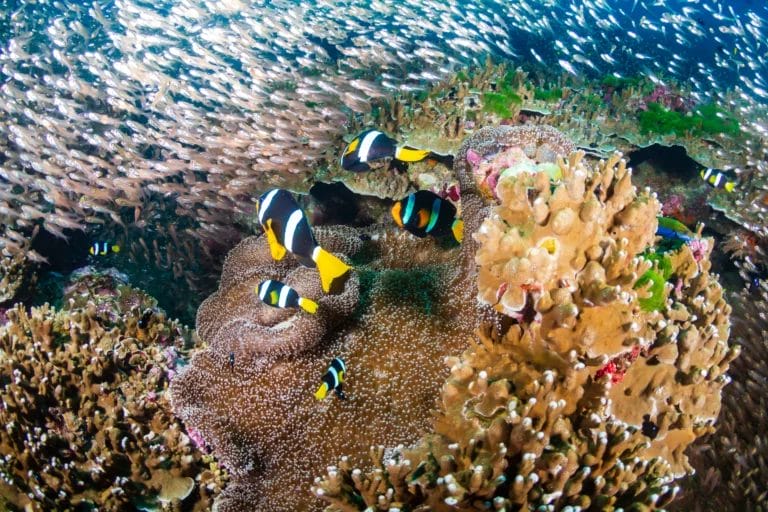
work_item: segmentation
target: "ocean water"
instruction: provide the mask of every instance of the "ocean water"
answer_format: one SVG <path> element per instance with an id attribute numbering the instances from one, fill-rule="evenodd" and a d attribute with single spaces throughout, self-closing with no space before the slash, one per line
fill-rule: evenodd
<path id="1" fill-rule="evenodd" d="M 758 138 L 766 136 L 765 106 L 768 101 L 768 3 L 758 0 L 617 0 L 331 1 L 153 1 L 127 0 L 80 2 L 38 0 L 0 2 L 0 247 L 6 255 L 22 253 L 35 262 L 36 284 L 18 293 L 26 305 L 61 304 L 61 292 L 71 272 L 89 264 L 98 269 L 116 268 L 157 300 L 159 307 L 192 326 L 199 303 L 216 289 L 224 257 L 236 243 L 258 229 L 254 220 L 254 199 L 275 185 L 304 193 L 324 177 L 337 171 L 340 152 L 358 128 L 374 123 L 387 101 L 404 103 L 462 71 L 482 69 L 487 60 L 528 72 L 531 82 L 541 86 L 598 84 L 608 78 L 648 80 L 657 87 L 681 90 L 697 105 L 714 104 L 744 120 L 742 128 Z M 359 197 L 333 189 L 304 199 L 307 210 L 337 201 L 351 226 L 369 222 L 357 217 Z M 120 247 L 99 257 L 88 252 L 94 243 Z M 751 181 L 765 168 L 764 153 L 752 161 Z M 728 256 L 722 255 L 722 271 L 736 273 Z M 754 230 L 761 245 L 768 228 L 761 224 Z M 752 279 L 764 278 L 765 268 L 758 265 Z M 746 285 L 734 276 L 732 289 Z"/>

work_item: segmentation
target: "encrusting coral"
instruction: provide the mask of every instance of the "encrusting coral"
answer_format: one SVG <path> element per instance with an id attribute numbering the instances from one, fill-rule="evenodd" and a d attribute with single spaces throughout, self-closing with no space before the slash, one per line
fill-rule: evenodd
<path id="1" fill-rule="evenodd" d="M 218 511 L 243 510 L 293 511 L 322 509 L 321 504 L 309 490 L 312 480 L 341 454 L 349 454 L 349 460 L 359 464 L 372 444 L 413 444 L 429 426 L 430 414 L 448 371 L 442 362 L 445 355 L 456 355 L 465 349 L 473 328 L 469 287 L 456 270 L 459 248 L 442 249 L 434 239 L 417 239 L 405 231 L 375 227 L 360 231 L 338 226 L 315 230 L 319 243 L 325 248 L 350 259 L 355 269 L 339 295 L 322 295 L 316 270 L 302 267 L 290 256 L 278 263 L 272 261 L 265 237 L 247 239 L 232 250 L 225 264 L 219 291 L 199 310 L 198 321 L 199 333 L 208 344 L 171 383 L 173 409 L 189 429 L 198 432 L 230 473 L 233 479 L 217 501 Z M 277 310 L 260 302 L 253 289 L 261 280 L 282 277 L 298 291 L 320 304 L 315 316 L 301 310 Z M 313 397 L 332 358 L 341 357 L 347 366 L 343 389 L 345 400 L 331 393 L 321 402 Z M 273 338 L 274 325 L 290 325 L 278 338 Z"/>
<path id="2" fill-rule="evenodd" d="M 181 499 L 189 510 L 206 510 L 223 485 L 227 475 L 203 462 L 203 454 L 195 447 L 171 413 L 166 391 L 179 359 L 194 345 L 191 333 L 158 310 L 153 299 L 123 283 L 117 274 L 89 272 L 77 275 L 67 289 L 61 310 L 47 305 L 27 309 L 20 304 L 6 312 L 7 320 L 0 328 L 0 377 L 3 383 L 0 412 L 0 473 L 3 482 L 0 492 L 14 510 L 59 510 L 93 507 L 103 510 L 136 510 L 143 507 L 178 507 Z"/>
<path id="3" fill-rule="evenodd" d="M 587 163 L 581 153 L 547 155 L 494 141 L 491 131 L 464 145 L 458 165 L 470 189 L 488 188 L 480 203 L 486 216 L 475 233 L 478 299 L 503 314 L 501 321 L 481 327 L 476 342 L 459 358 L 447 358 L 451 373 L 444 385 L 433 432 L 413 446 L 372 453 L 373 471 L 356 469 L 348 458 L 315 482 L 313 490 L 333 511 L 372 510 L 583 510 L 656 509 L 670 503 L 679 488 L 672 481 L 692 470 L 683 451 L 697 437 L 710 431 L 720 408 L 720 391 L 728 380 L 724 370 L 739 351 L 727 346 L 730 307 L 723 300 L 721 287 L 708 270 L 712 240 L 700 238 L 665 249 L 653 247 L 659 203 L 649 191 L 637 194 L 619 154 L 596 165 Z M 649 270 L 669 281 L 663 283 L 661 307 L 648 307 L 649 287 L 636 284 Z M 510 160 L 526 164 L 523 172 L 509 172 Z M 555 162 L 560 172 L 543 165 L 543 161 Z M 513 131 L 499 131 L 502 142 Z M 488 173 L 467 173 L 488 166 Z"/>

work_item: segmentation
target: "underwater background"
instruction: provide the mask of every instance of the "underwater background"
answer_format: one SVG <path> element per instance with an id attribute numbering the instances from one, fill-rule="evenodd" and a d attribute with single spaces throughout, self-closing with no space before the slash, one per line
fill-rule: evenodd
<path id="1" fill-rule="evenodd" d="M 44 1 L 0 2 L 0 382 L 0 507 L 13 510 L 768 510 L 766 212 L 768 205 L 766 134 L 768 5 L 758 1 L 276 1 Z"/>

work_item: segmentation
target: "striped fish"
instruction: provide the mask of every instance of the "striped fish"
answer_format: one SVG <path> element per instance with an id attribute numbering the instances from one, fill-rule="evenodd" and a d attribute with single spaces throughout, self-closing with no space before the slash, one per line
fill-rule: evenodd
<path id="1" fill-rule="evenodd" d="M 700 171 L 700 176 L 708 183 L 715 188 L 721 188 L 729 192 L 733 192 L 736 186 L 735 177 L 728 173 L 711 168 L 707 168 Z"/>
<path id="2" fill-rule="evenodd" d="M 283 308 L 294 308 L 299 307 L 312 314 L 316 313 L 318 307 L 317 303 L 309 299 L 302 297 L 292 288 L 279 281 L 273 280 L 267 280 L 260 283 L 256 289 L 256 292 L 261 300 L 272 307 Z"/>
<path id="3" fill-rule="evenodd" d="M 257 213 L 258 219 L 267 237 L 272 257 L 279 262 L 287 252 L 292 253 L 302 265 L 310 267 L 317 267 L 321 280 L 323 290 L 328 293 L 336 280 L 349 273 L 350 267 L 338 258 L 320 247 L 316 241 L 306 216 L 289 192 L 282 189 L 273 189 L 261 195 L 257 203 Z"/>
<path id="4" fill-rule="evenodd" d="M 320 400 L 324 399 L 329 391 L 333 390 L 340 399 L 344 399 L 345 397 L 342 388 L 346 371 L 346 366 L 342 358 L 336 357 L 332 361 L 329 367 L 321 379 L 322 383 L 314 395 L 316 399 Z"/>
<path id="5" fill-rule="evenodd" d="M 340 163 L 343 169 L 354 172 L 365 172 L 371 170 L 370 163 L 391 159 L 391 166 L 403 171 L 408 163 L 417 162 L 428 159 L 452 168 L 453 164 L 453 156 L 436 153 L 429 150 L 420 149 L 405 145 L 399 145 L 397 141 L 378 130 L 371 129 L 362 132 L 349 143 L 345 149 L 341 158 Z"/>
<path id="6" fill-rule="evenodd" d="M 120 252 L 120 246 L 115 244 L 111 245 L 106 242 L 94 242 L 89 249 L 89 254 L 92 255 L 104 256 L 112 253 L 116 253 Z"/>
<path id="7" fill-rule="evenodd" d="M 390 211 L 397 225 L 421 238 L 430 235 L 439 237 L 451 234 L 457 242 L 461 243 L 463 236 L 463 221 L 456 218 L 457 211 L 454 205 L 433 192 L 426 190 L 420 190 L 395 203 Z"/>

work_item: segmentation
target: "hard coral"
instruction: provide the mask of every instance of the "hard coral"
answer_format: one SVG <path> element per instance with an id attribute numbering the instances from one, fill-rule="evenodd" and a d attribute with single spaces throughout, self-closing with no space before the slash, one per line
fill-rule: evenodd
<path id="1" fill-rule="evenodd" d="M 765 512 L 768 508 L 768 489 L 765 484 L 768 480 L 768 415 L 768 399 L 764 390 L 768 375 L 768 321 L 766 315 L 768 308 L 768 282 L 760 280 L 757 286 L 733 294 L 733 339 L 742 346 L 742 355 L 731 364 L 729 375 L 734 381 L 723 391 L 723 411 L 720 417 L 718 430 L 694 448 L 692 463 L 698 472 L 686 487 L 682 502 L 675 509 L 680 511 L 719 510 L 740 510 L 752 512 Z"/>
<path id="2" fill-rule="evenodd" d="M 671 481 L 692 470 L 683 451 L 696 437 L 711 431 L 720 406 L 720 392 L 728 379 L 724 372 L 739 350 L 727 347 L 729 305 L 724 302 L 720 286 L 709 272 L 710 243 L 700 243 L 699 257 L 685 244 L 662 257 L 644 256 L 653 243 L 659 203 L 649 192 L 637 195 L 620 154 L 593 166 L 584 161 L 581 152 L 557 160 L 563 179 L 553 184 L 547 175 L 524 173 L 500 179 L 497 188 L 500 204 L 486 207 L 487 217 L 476 232 L 479 297 L 517 321 L 482 326 L 475 344 L 459 358 L 450 359 L 451 375 L 445 382 L 433 433 L 411 447 L 398 449 L 385 459 L 374 453 L 374 472 L 364 473 L 345 460 L 314 485 L 315 494 L 330 503 L 329 511 L 371 507 L 422 510 L 530 509 L 591 508 L 596 510 L 653 509 L 667 505 L 678 491 Z M 634 285 L 652 265 L 659 276 L 680 282 L 676 289 L 663 281 L 663 308 L 646 310 L 640 302 L 648 291 Z M 491 139 L 482 146 L 487 154 L 500 145 Z"/>
<path id="3" fill-rule="evenodd" d="M 251 318 L 243 335 L 256 349 L 244 344 L 228 345 L 227 327 L 216 329 L 210 306 L 202 306 L 199 317 L 207 323 L 200 332 L 209 344 L 172 383 L 173 407 L 188 427 L 198 432 L 231 473 L 234 479 L 217 503 L 218 510 L 268 510 L 272 511 L 319 510 L 322 504 L 308 491 L 312 480 L 341 454 L 347 454 L 350 463 L 361 463 L 371 444 L 382 443 L 393 446 L 413 443 L 430 424 L 430 415 L 447 371 L 442 358 L 462 352 L 475 324 L 462 322 L 472 309 L 467 285 L 456 270 L 457 249 L 441 250 L 433 239 L 416 239 L 404 231 L 366 231 L 364 248 L 354 255 L 355 273 L 348 286 L 360 286 L 360 302 L 346 321 L 333 327 L 330 321 L 308 332 L 295 332 L 282 340 L 286 347 L 270 346 L 267 352 L 259 347 L 268 342 L 269 331 L 257 335 L 256 324 L 267 319 L 250 298 L 243 301 L 250 306 L 238 310 L 240 315 Z M 274 268 L 291 276 L 292 263 L 269 264 L 266 240 L 248 238 L 230 254 L 217 301 L 253 292 L 253 284 Z M 341 357 L 347 365 L 343 400 L 331 394 L 321 402 L 312 397 L 333 357 Z M 350 229 L 318 237 L 329 251 L 341 248 L 330 241 L 339 237 L 354 253 L 363 231 L 350 238 Z M 320 302 L 317 317 L 334 312 L 326 301 L 340 298 L 309 295 Z M 301 272 L 295 282 L 314 286 L 318 276 Z M 319 319 L 297 320 L 294 315 L 311 316 L 303 311 L 277 312 L 294 319 L 289 322 L 315 322 Z M 221 315 L 219 322 L 232 325 L 233 314 Z M 228 360 L 230 346 L 234 357 Z"/>
<path id="4" fill-rule="evenodd" d="M 2 491 L 14 506 L 37 510 L 63 510 L 85 505 L 105 510 L 135 510 L 140 506 L 158 505 L 163 496 L 175 496 L 176 503 L 195 491 L 185 504 L 197 510 L 205 509 L 222 485 L 221 475 L 210 473 L 201 459 L 202 454 L 192 446 L 177 419 L 172 418 L 166 392 L 172 370 L 177 363 L 175 354 L 186 352 L 192 340 L 189 332 L 166 317 L 145 294 L 125 286 L 105 288 L 107 277 L 83 275 L 72 285 L 63 309 L 57 310 L 47 305 L 28 311 L 20 304 L 7 312 L 8 321 L 0 328 L 1 376 L 3 382 L 0 439 L 0 473 L 4 482 L 16 492 Z M 183 484 L 186 494 L 165 494 Z M 155 311 L 139 326 L 144 311 Z M 124 301 L 136 302 L 133 308 L 123 308 Z"/>

